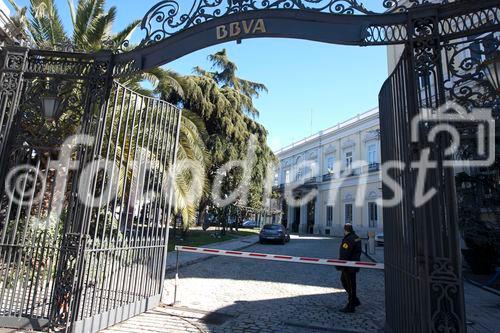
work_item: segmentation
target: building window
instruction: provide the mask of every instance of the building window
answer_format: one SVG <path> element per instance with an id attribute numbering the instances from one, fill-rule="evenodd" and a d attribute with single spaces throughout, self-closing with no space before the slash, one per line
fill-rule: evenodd
<path id="1" fill-rule="evenodd" d="M 297 171 L 295 181 L 297 181 L 297 182 L 301 180 L 303 175 L 302 168 L 298 168 Z"/>
<path id="2" fill-rule="evenodd" d="M 334 173 L 335 161 L 335 157 L 332 155 L 328 155 L 326 159 L 326 170 L 328 174 L 332 174 Z"/>
<path id="3" fill-rule="evenodd" d="M 345 204 L 345 224 L 349 224 L 348 223 L 352 224 L 353 222 L 353 205 L 351 204 Z"/>
<path id="4" fill-rule="evenodd" d="M 285 183 L 288 184 L 289 184 L 291 180 L 290 175 L 290 170 L 286 170 L 285 173 Z"/>
<path id="5" fill-rule="evenodd" d="M 420 85 L 420 86 L 422 89 L 426 89 L 431 87 L 431 76 L 429 75 L 423 75 L 419 77 Z"/>
<path id="6" fill-rule="evenodd" d="M 377 228 L 378 226 L 378 207 L 376 203 L 374 202 L 369 202 L 368 205 L 369 226 L 371 228 Z"/>
<path id="7" fill-rule="evenodd" d="M 331 227 L 333 224 L 333 206 L 327 206 L 326 208 L 327 212 L 326 225 L 327 227 Z"/>
<path id="8" fill-rule="evenodd" d="M 480 64 L 495 52 L 496 52 L 497 46 L 494 34 L 490 34 L 486 35 L 476 35 L 468 37 L 468 41 L 472 42 L 469 44 L 470 55 L 471 61 L 476 64 Z"/>
<path id="9" fill-rule="evenodd" d="M 305 179 L 308 180 L 314 177 L 316 176 L 313 173 L 313 171 L 316 167 L 316 165 L 314 161 L 309 161 L 306 165 L 304 169 L 305 169 Z"/>
<path id="10" fill-rule="evenodd" d="M 377 148 L 376 144 L 372 144 L 368 146 L 368 164 L 371 166 L 377 163 L 378 162 L 377 153 Z"/>
<path id="11" fill-rule="evenodd" d="M 353 162 L 353 152 L 346 152 L 345 155 L 345 162 L 346 170 L 350 170 L 352 166 Z"/>

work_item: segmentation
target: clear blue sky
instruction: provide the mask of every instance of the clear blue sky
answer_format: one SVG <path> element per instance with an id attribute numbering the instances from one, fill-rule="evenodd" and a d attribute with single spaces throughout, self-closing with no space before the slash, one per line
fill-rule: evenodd
<path id="1" fill-rule="evenodd" d="M 261 82 L 267 85 L 269 92 L 255 102 L 261 113 L 259 120 L 269 131 L 269 144 L 274 150 L 331 126 L 350 117 L 368 110 L 378 105 L 378 93 L 387 75 L 387 56 L 385 47 L 350 47 L 287 39 L 253 39 L 243 40 L 242 44 L 228 43 L 195 52 L 166 66 L 183 74 L 190 74 L 194 66 L 208 67 L 207 56 L 223 48 L 227 48 L 230 58 L 239 66 L 239 76 L 251 80 Z M 108 4 L 117 6 L 118 10 L 116 32 L 134 19 L 142 19 L 143 15 L 158 1 L 152 0 L 108 0 Z M 71 22 L 68 15 L 67 0 L 56 0 L 67 29 L 71 30 Z M 142 31 L 138 31 L 133 37 L 139 41 L 142 37 Z M 17 0 L 18 5 L 26 5 L 30 0 Z M 192 0 L 180 0 L 181 5 Z"/>

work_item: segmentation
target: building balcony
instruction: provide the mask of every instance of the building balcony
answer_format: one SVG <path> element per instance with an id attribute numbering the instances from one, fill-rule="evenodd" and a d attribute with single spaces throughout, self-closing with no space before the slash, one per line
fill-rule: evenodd
<path id="1" fill-rule="evenodd" d="M 292 186 L 297 189 L 302 188 L 313 188 L 317 186 L 318 184 L 318 179 L 315 177 L 311 177 L 304 180 L 300 179 L 298 179 L 294 182 L 289 183 L 285 183 L 273 186 L 273 190 L 281 193 L 285 193 L 284 192 L 287 186 Z"/>
<path id="2" fill-rule="evenodd" d="M 358 168 L 351 168 L 341 171 L 341 176 L 344 177 L 352 177 L 357 176 L 368 173 L 372 173 L 379 172 L 381 168 L 381 164 L 379 163 L 374 163 Z M 323 181 L 328 181 L 332 179 L 333 175 L 332 176 L 326 175 L 323 176 Z"/>
<path id="3" fill-rule="evenodd" d="M 273 186 L 273 191 L 275 191 L 279 193 L 284 193 L 285 188 L 285 184 L 281 184 Z"/>
<path id="4" fill-rule="evenodd" d="M 335 174 L 333 173 L 329 173 L 324 175 L 323 176 L 322 178 L 323 182 L 328 182 L 333 180 L 334 178 L 335 180 Z"/>
<path id="5" fill-rule="evenodd" d="M 376 172 L 380 171 L 380 163 L 372 163 L 368 165 L 368 171 L 369 173 Z"/>
<path id="6" fill-rule="evenodd" d="M 317 183 L 317 178 L 315 177 L 311 177 L 307 179 L 304 182 L 304 184 L 313 184 Z"/>
<path id="7" fill-rule="evenodd" d="M 361 170 L 359 169 L 355 169 L 350 168 L 343 170 L 341 173 L 342 177 L 351 177 L 359 175 L 361 172 Z"/>

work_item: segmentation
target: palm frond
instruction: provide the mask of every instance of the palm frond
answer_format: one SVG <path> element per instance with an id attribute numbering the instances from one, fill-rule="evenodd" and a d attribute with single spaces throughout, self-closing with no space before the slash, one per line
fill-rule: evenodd
<path id="1" fill-rule="evenodd" d="M 139 26 L 141 24 L 141 20 L 135 20 L 126 27 L 121 31 L 114 35 L 112 39 L 116 46 L 117 45 L 121 45 L 124 41 L 129 40 L 134 32 Z"/>
<path id="2" fill-rule="evenodd" d="M 79 0 L 78 3 L 75 18 L 75 22 L 73 34 L 73 43 L 78 47 L 86 50 L 91 44 L 88 40 L 96 37 L 92 36 L 90 32 L 93 28 L 95 24 L 95 20 L 103 16 L 104 10 L 104 4 L 105 0 Z"/>
<path id="3" fill-rule="evenodd" d="M 69 9 L 70 11 L 70 15 L 73 27 L 75 26 L 76 20 L 76 13 L 74 4 L 73 0 L 67 0 Z"/>
<path id="4" fill-rule="evenodd" d="M 15 1 L 16 0 L 8 0 L 9 2 L 16 12 L 20 12 L 22 8 L 23 7 L 21 7 L 18 5 L 17 4 Z"/>
<path id="5" fill-rule="evenodd" d="M 56 6 L 54 0 L 30 0 L 30 14 L 31 18 L 29 27 L 28 28 L 34 39 L 36 44 L 40 47 L 54 47 L 62 43 L 65 43 L 68 39 Z"/>

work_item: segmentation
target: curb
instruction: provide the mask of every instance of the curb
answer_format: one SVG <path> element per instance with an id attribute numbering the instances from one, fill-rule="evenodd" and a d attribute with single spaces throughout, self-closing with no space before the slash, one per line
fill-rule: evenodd
<path id="1" fill-rule="evenodd" d="M 292 322 L 283 322 L 283 325 L 286 326 L 304 329 L 311 331 L 320 331 L 332 333 L 363 333 L 364 331 L 359 330 L 355 330 L 343 328 L 339 328 L 322 326 L 311 325 L 307 324 L 303 324 L 298 322 Z"/>
<path id="2" fill-rule="evenodd" d="M 463 279 L 470 284 L 483 290 L 489 292 L 498 296 L 500 296 L 500 291 L 494 289 L 486 286 L 481 285 L 481 284 L 471 280 L 467 278 Z"/>
<path id="3" fill-rule="evenodd" d="M 207 255 L 207 256 L 196 259 L 191 260 L 181 264 L 179 264 L 179 269 L 182 268 L 190 266 L 204 261 L 218 256 L 212 255 Z M 229 250 L 232 251 L 239 251 L 250 247 L 258 243 L 258 240 L 255 241 L 250 243 L 246 245 L 233 249 Z M 176 271 L 176 267 L 174 266 L 169 268 L 168 267 L 166 268 L 165 273 L 171 273 Z M 218 243 L 211 243 L 213 244 L 208 244 L 210 245 L 214 245 Z M 250 237 L 246 237 L 246 238 L 255 237 L 253 236 L 248 236 Z M 169 253 L 175 253 L 175 251 L 173 251 Z M 244 240 L 245 238 L 241 239 Z"/>
<path id="4" fill-rule="evenodd" d="M 361 252 L 371 261 L 375 263 L 378 263 L 378 261 L 374 259 L 371 255 L 364 251 Z"/>

